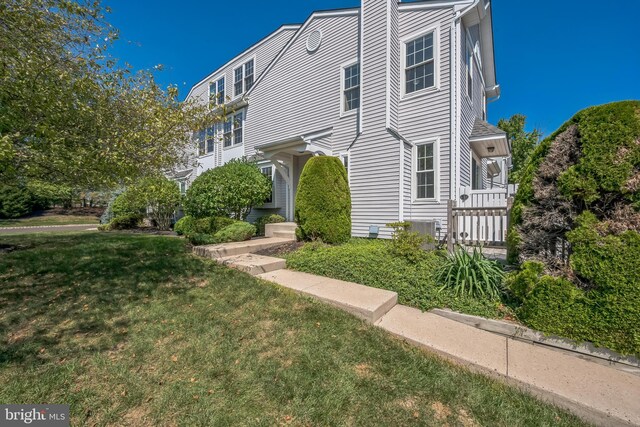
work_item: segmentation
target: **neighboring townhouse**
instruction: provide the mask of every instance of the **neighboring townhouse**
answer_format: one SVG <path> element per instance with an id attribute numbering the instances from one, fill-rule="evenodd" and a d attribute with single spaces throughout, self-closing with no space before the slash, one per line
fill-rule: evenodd
<path id="1" fill-rule="evenodd" d="M 273 194 L 263 205 L 253 209 L 252 218 L 269 213 L 278 213 L 293 221 L 296 189 L 304 165 L 313 155 L 339 156 L 347 168 L 352 198 L 352 235 L 367 236 L 377 229 L 383 238 L 389 235 L 388 223 L 405 220 L 424 223 L 443 234 L 447 227 L 449 200 L 468 206 L 471 201 L 490 199 L 499 204 L 506 204 L 506 172 L 508 168 L 509 145 L 505 133 L 486 122 L 486 105 L 499 97 L 494 58 L 491 5 L 488 0 L 435 0 L 399 3 L 391 0 L 362 0 L 361 7 L 314 12 L 303 24 L 282 27 L 195 85 L 187 97 L 206 103 L 214 101 L 226 102 L 233 111 L 225 122 L 196 134 L 199 144 L 196 169 L 178 172 L 186 185 L 205 170 L 219 166 L 234 158 L 245 157 L 257 159 L 263 173 L 273 179 Z"/>

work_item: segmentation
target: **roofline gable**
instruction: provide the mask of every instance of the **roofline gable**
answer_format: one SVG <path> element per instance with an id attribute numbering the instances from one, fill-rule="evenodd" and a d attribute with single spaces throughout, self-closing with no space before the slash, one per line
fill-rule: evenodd
<path id="1" fill-rule="evenodd" d="M 277 35 L 284 31 L 291 30 L 298 30 L 302 24 L 283 24 L 274 31 L 266 36 L 243 51 L 239 54 L 235 56 L 226 63 L 207 75 L 206 77 L 202 79 L 192 86 L 185 99 L 189 99 L 195 88 L 209 80 L 243 56 L 244 56 Z"/>
<path id="2" fill-rule="evenodd" d="M 317 18 L 325 17 L 348 16 L 359 15 L 360 11 L 360 8 L 345 8 L 341 9 L 337 9 L 316 11 L 312 12 L 287 43 L 270 63 L 256 80 L 250 90 L 245 93 L 244 96 L 248 96 L 276 64 L 280 58 L 284 55 L 300 36 L 312 21 Z"/>

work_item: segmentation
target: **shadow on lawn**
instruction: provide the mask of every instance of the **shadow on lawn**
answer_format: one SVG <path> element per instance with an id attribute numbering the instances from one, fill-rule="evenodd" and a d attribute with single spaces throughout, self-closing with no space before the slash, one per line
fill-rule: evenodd
<path id="1" fill-rule="evenodd" d="M 79 356 L 83 352 L 107 351 L 126 338 L 130 321 L 130 311 L 133 305 L 147 302 L 151 299 L 183 292 L 194 286 L 195 277 L 204 273 L 206 264 L 188 254 L 184 248 L 184 241 L 172 238 L 92 233 L 88 234 L 20 236 L 5 238 L 3 243 L 18 244 L 29 243 L 27 249 L 0 255 L 0 329 L 2 333 L 0 344 L 0 363 L 30 364 Z"/>

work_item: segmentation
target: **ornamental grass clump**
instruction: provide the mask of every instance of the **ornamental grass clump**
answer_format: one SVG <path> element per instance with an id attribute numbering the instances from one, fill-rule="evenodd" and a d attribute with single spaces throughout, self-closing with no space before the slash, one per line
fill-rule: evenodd
<path id="1" fill-rule="evenodd" d="M 453 253 L 448 256 L 446 261 L 436 272 L 435 277 L 437 282 L 443 284 L 441 291 L 447 288 L 451 289 L 458 295 L 469 296 L 479 298 L 487 298 L 495 300 L 499 299 L 503 291 L 503 282 L 505 274 L 501 266 L 496 262 L 485 258 L 479 248 L 475 247 L 472 253 L 469 253 L 466 248 L 458 246 Z"/>

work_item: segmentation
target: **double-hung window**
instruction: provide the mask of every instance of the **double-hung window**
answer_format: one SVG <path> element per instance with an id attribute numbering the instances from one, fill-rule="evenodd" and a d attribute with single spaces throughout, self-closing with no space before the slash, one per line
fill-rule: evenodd
<path id="1" fill-rule="evenodd" d="M 253 85 L 254 81 L 254 60 L 252 59 L 240 66 L 234 69 L 234 96 L 238 96 L 247 91 L 250 90 Z"/>
<path id="2" fill-rule="evenodd" d="M 360 102 L 360 79 L 359 64 L 350 65 L 343 68 L 343 111 L 346 112 L 359 108 Z"/>
<path id="3" fill-rule="evenodd" d="M 244 113 L 240 112 L 234 115 L 233 126 L 233 144 L 242 144 L 243 140 L 243 114 Z"/>
<path id="4" fill-rule="evenodd" d="M 431 142 L 418 145 L 416 147 L 415 183 L 416 199 L 435 199 L 436 191 L 436 165 L 434 152 L 435 148 L 435 143 Z"/>
<path id="5" fill-rule="evenodd" d="M 214 147 L 216 134 L 216 130 L 215 126 L 210 126 L 212 127 L 207 128 L 206 135 L 206 152 L 209 153 L 213 153 L 214 151 Z"/>
<path id="6" fill-rule="evenodd" d="M 232 118 L 228 117 L 225 121 L 223 125 L 223 143 L 224 147 L 230 147 L 232 144 L 232 135 L 233 125 Z"/>
<path id="7" fill-rule="evenodd" d="M 194 133 L 194 139 L 197 141 L 198 145 L 198 152 L 199 156 L 206 154 L 205 135 L 205 130 L 201 130 Z"/>
<path id="8" fill-rule="evenodd" d="M 223 77 L 216 81 L 209 84 L 209 100 L 211 105 L 221 105 L 225 103 L 225 78 Z"/>
<path id="9" fill-rule="evenodd" d="M 242 95 L 243 91 L 243 67 L 241 66 L 234 70 L 234 96 Z"/>
<path id="10" fill-rule="evenodd" d="M 405 94 L 409 94 L 423 89 L 435 86 L 435 68 L 434 49 L 435 31 L 428 33 L 405 43 L 405 89 Z"/>
<path id="11" fill-rule="evenodd" d="M 273 171 L 273 167 L 271 166 L 266 166 L 261 168 L 261 173 L 270 180 L 271 184 L 271 192 L 269 196 L 264 200 L 264 204 L 268 204 L 273 203 L 274 188 Z"/>
<path id="12" fill-rule="evenodd" d="M 250 90 L 253 85 L 254 81 L 254 63 L 253 59 L 251 60 L 250 60 L 244 64 L 244 82 L 245 84 L 244 91 L 246 91 Z"/>

